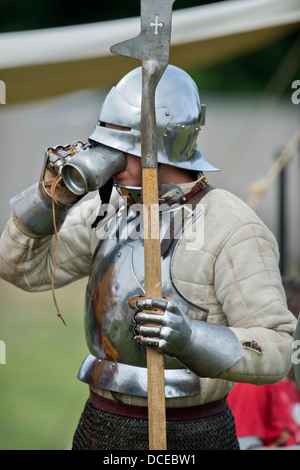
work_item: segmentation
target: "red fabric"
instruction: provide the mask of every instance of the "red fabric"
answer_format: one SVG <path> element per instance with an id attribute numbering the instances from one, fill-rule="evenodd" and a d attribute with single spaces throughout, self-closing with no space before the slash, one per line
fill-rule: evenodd
<path id="1" fill-rule="evenodd" d="M 228 398 L 228 402 L 235 418 L 237 434 L 238 437 L 249 436 L 255 436 L 260 437 L 264 446 L 274 447 L 295 445 L 300 443 L 300 395 L 295 383 L 287 378 L 275 384 L 259 386 L 248 384 L 236 383 Z"/>

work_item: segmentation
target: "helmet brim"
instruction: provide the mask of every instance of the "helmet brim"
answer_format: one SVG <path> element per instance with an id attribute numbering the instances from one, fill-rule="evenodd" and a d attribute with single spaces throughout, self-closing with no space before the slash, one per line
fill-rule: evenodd
<path id="1" fill-rule="evenodd" d="M 97 125 L 89 138 L 89 141 L 99 143 L 111 147 L 114 141 L 115 145 L 120 151 L 141 157 L 141 146 L 139 140 L 139 135 L 133 129 L 130 131 L 122 131 L 102 126 Z M 188 170 L 197 171 L 210 172 L 221 171 L 212 165 L 205 159 L 197 146 L 193 155 L 189 160 L 177 160 L 172 161 L 162 152 L 158 150 L 158 162 L 168 165 L 177 167 Z M 132 134 L 130 138 L 128 134 Z"/>

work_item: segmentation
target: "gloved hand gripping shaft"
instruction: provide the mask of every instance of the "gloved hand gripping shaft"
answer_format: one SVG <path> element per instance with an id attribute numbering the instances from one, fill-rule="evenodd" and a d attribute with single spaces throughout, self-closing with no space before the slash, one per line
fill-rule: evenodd
<path id="1" fill-rule="evenodd" d="M 185 314 L 180 309 L 172 299 L 154 299 L 131 300 L 130 304 L 134 306 L 135 312 L 134 319 L 136 323 L 135 330 L 137 336 L 135 338 L 136 342 L 148 347 L 153 347 L 169 356 L 174 357 L 189 369 L 201 377 L 216 377 L 244 356 L 243 349 L 237 337 L 228 327 L 191 319 Z"/>

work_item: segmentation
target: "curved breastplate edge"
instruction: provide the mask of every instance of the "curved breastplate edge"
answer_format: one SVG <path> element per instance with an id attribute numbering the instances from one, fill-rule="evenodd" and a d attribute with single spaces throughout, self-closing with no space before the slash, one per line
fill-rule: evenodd
<path id="1" fill-rule="evenodd" d="M 170 279 L 173 286 L 176 291 L 185 302 L 190 305 L 198 309 L 207 313 L 209 313 L 207 309 L 199 306 L 194 303 L 185 296 L 183 292 L 179 289 L 174 280 L 173 269 L 174 260 L 177 248 L 178 248 L 179 243 L 182 238 L 184 234 L 200 215 L 202 215 L 203 211 L 197 206 L 196 206 L 193 213 L 193 217 L 190 218 L 190 220 L 189 224 L 185 225 L 184 229 L 180 235 L 176 240 L 172 248 L 172 251 L 170 257 Z M 201 318 L 202 321 L 206 320 L 207 314 L 206 316 Z M 196 209 L 200 210 L 195 214 L 196 213 L 194 212 L 198 210 Z"/>
<path id="2" fill-rule="evenodd" d="M 147 388 L 147 370 L 146 368 L 127 365 L 99 359 L 89 354 L 83 363 L 78 374 L 78 379 L 94 387 L 124 394 L 147 397 L 148 393 Z M 200 378 L 192 372 L 186 369 L 165 369 L 164 373 L 165 377 L 165 398 L 171 398 L 195 395 L 200 392 Z"/>

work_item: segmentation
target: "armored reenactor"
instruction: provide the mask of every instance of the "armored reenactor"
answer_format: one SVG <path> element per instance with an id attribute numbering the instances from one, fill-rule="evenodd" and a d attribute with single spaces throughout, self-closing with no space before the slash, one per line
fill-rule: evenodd
<path id="1" fill-rule="evenodd" d="M 203 110 L 196 85 L 187 73 L 169 64 L 157 88 L 156 105 L 159 178 L 161 257 L 163 299 L 144 298 L 143 226 L 140 216 L 143 199 L 140 134 L 141 68 L 133 69 L 110 91 L 101 108 L 98 122 L 87 144 L 75 143 L 68 146 L 48 149 L 40 181 L 12 200 L 12 213 L 1 239 L 1 277 L 27 291 L 51 290 L 56 229 L 58 238 L 55 288 L 88 276 L 85 306 L 85 329 L 89 353 L 81 366 L 77 377 L 89 387 L 89 397 L 74 436 L 73 449 L 148 449 L 146 347 L 155 348 L 165 356 L 165 382 L 167 441 L 169 450 L 208 449 L 238 449 L 234 420 L 225 399 L 235 382 L 262 384 L 280 381 L 290 368 L 291 350 L 295 319 L 288 310 L 278 267 L 278 248 L 274 236 L 253 211 L 241 200 L 229 192 L 209 185 L 205 174 L 216 170 L 202 155 L 197 145 L 199 131 L 203 123 Z M 100 197 L 81 201 L 82 195 L 100 186 Z M 60 174 L 64 176 L 53 189 L 53 182 Z"/>

